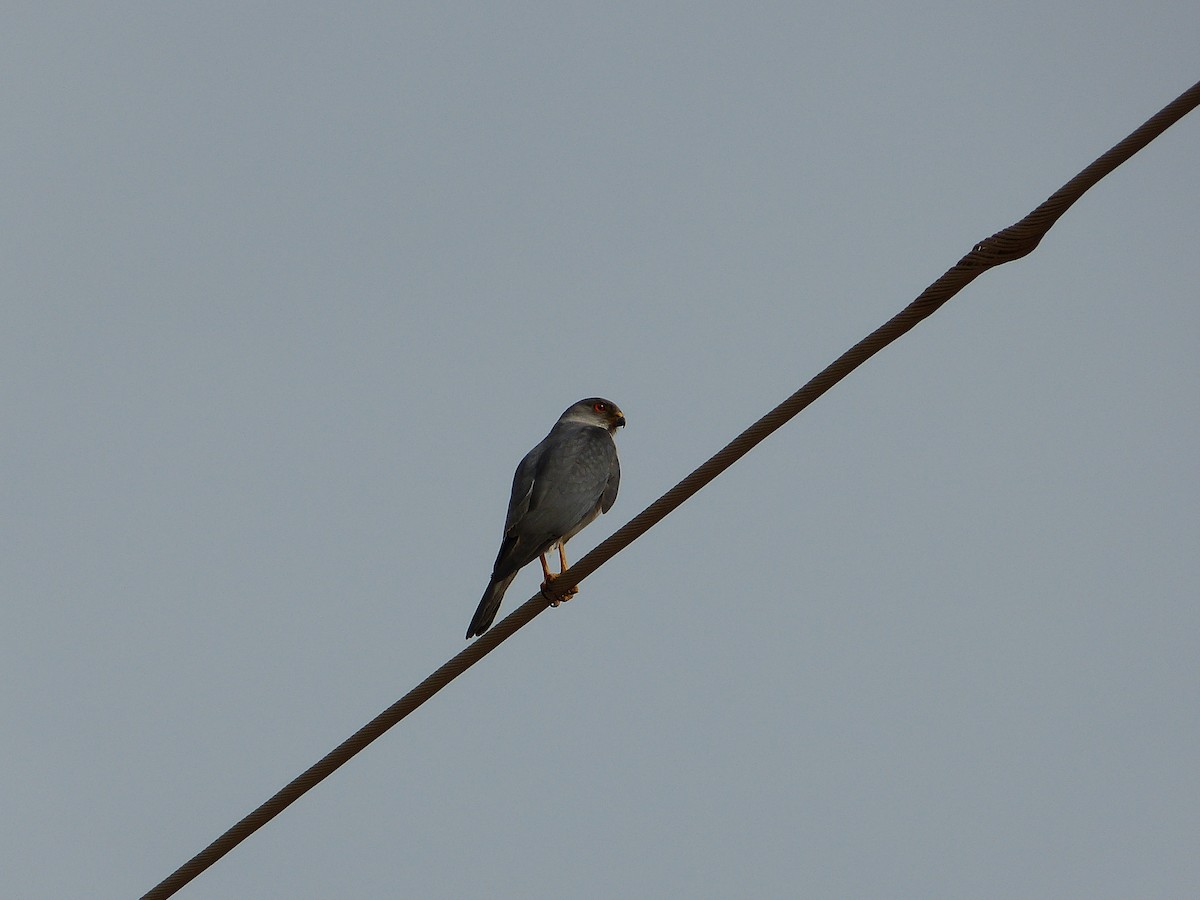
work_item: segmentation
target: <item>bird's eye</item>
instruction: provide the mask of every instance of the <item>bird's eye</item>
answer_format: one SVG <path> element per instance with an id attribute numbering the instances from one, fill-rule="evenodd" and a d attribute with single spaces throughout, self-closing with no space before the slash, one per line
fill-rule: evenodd
<path id="1" fill-rule="evenodd" d="M 601 402 L 598 402 L 593 405 L 594 410 L 597 412 L 604 412 L 607 407 L 605 403 Z"/>

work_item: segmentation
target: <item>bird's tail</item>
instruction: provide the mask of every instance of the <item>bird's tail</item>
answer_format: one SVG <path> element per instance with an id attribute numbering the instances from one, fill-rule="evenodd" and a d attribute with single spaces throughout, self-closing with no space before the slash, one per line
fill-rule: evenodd
<path id="1" fill-rule="evenodd" d="M 472 620 L 466 635 L 467 639 L 481 635 L 491 626 L 498 612 L 503 596 L 516 574 L 515 572 L 498 580 L 493 579 L 485 591 Z"/>

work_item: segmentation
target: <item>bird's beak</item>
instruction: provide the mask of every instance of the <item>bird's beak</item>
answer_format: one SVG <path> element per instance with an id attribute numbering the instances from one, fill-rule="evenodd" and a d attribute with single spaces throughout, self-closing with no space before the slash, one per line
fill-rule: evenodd
<path id="1" fill-rule="evenodd" d="M 614 423 L 614 427 L 623 427 L 626 425 L 626 421 L 624 415 L 622 414 L 616 418 Z"/>

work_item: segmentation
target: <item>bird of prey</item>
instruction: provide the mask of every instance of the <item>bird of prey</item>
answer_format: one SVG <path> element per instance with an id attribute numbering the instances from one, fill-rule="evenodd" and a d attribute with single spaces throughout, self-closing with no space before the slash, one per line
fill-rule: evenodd
<path id="1" fill-rule="evenodd" d="M 547 436 L 521 460 L 514 477 L 502 543 L 493 568 L 491 578 L 468 629 L 466 639 L 483 634 L 493 622 L 505 592 L 519 570 L 539 557 L 545 578 L 542 587 L 545 592 L 557 575 L 550 571 L 545 554 L 557 545 L 561 573 L 567 569 L 564 547 L 568 540 L 612 506 L 617 496 L 620 472 L 613 434 L 626 423 L 624 415 L 614 403 L 602 398 L 590 398 L 578 401 L 563 412 Z M 573 589 L 564 596 L 551 594 L 553 606 L 575 594 Z"/>

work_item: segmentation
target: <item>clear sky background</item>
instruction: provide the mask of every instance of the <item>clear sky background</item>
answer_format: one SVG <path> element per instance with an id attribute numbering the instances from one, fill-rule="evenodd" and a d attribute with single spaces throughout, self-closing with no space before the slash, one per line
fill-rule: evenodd
<path id="1" fill-rule="evenodd" d="M 622 491 L 614 509 L 572 542 L 577 558 L 912 298 L 980 239 L 1013 222 L 1200 77 L 1200 4 L 1141 4 L 200 4 L 12 4 L 0 32 L 4 242 L 0 342 L 3 437 L 0 638 L 0 843 L 6 897 L 139 896 L 458 651 L 495 557 L 514 465 L 573 400 L 599 393 L 624 408 Z M 930 320 L 865 366 L 589 580 L 572 604 L 549 611 L 185 889 L 180 897 L 1180 897 L 1200 895 L 1200 482 L 1200 164 L 1200 117 L 1194 113 L 1084 197 L 1030 257 L 983 276 Z M 515 581 L 502 614 L 534 593 L 534 566 Z"/>

